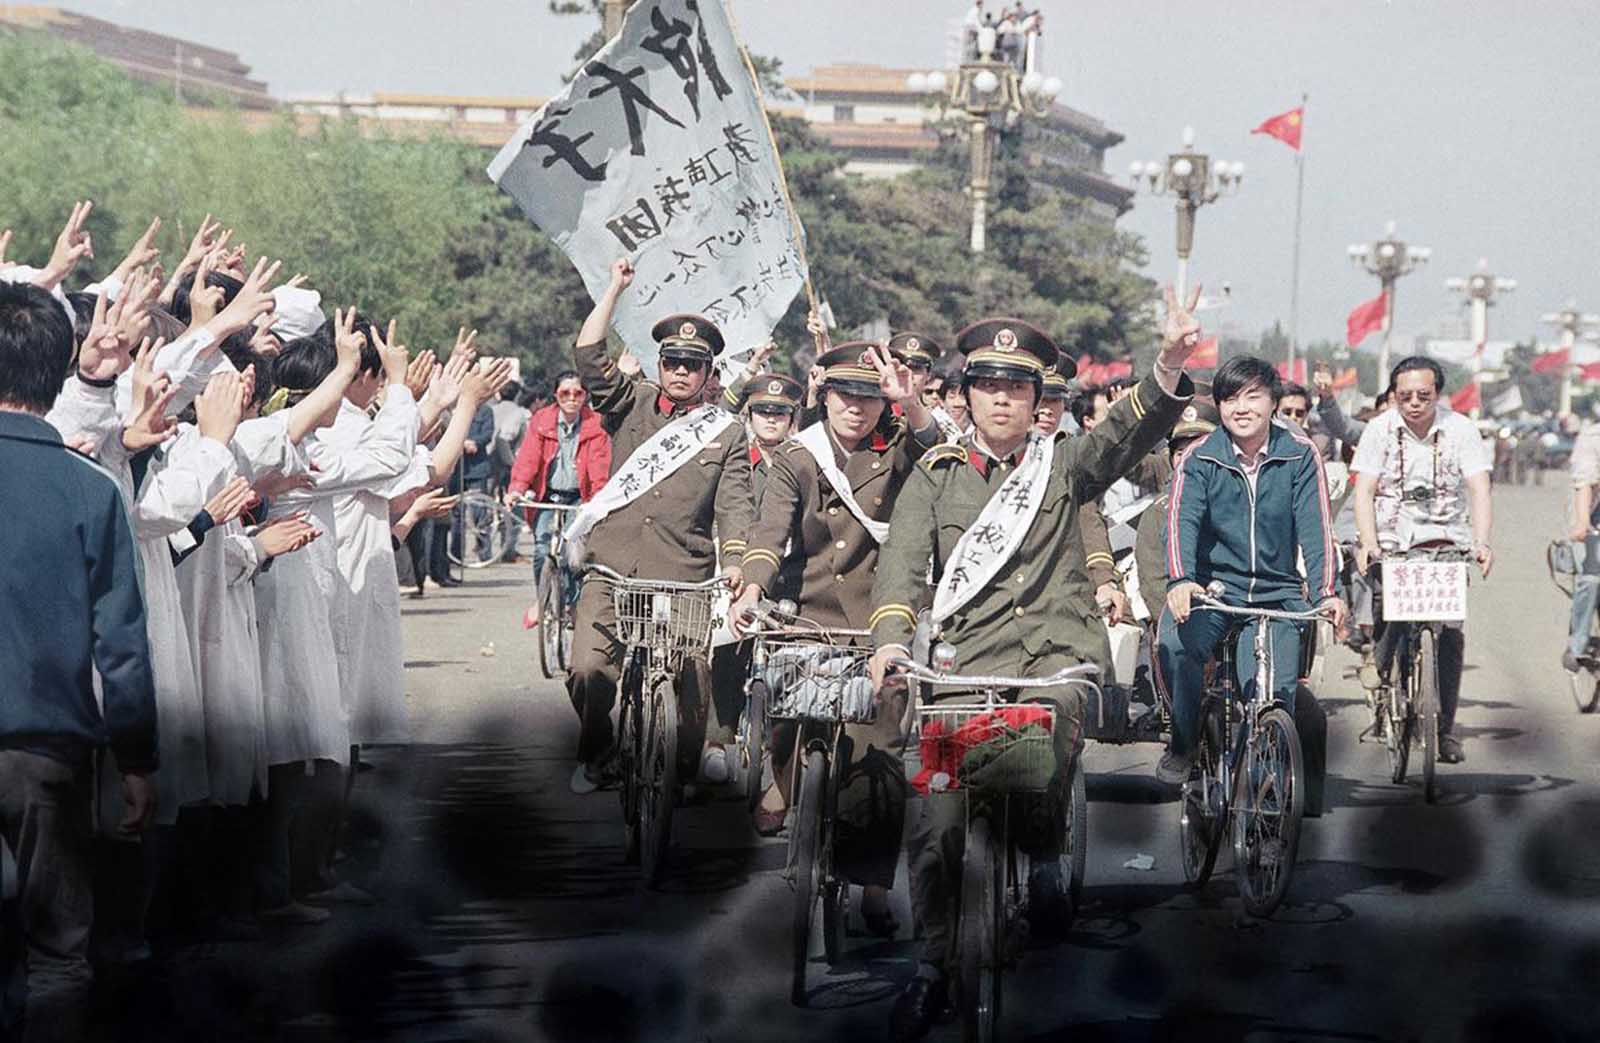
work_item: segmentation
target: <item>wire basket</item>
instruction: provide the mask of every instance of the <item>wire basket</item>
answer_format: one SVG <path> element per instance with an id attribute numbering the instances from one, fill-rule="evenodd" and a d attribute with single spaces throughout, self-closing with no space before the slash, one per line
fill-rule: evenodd
<path id="1" fill-rule="evenodd" d="M 876 715 L 874 691 L 867 669 L 872 650 L 810 641 L 784 642 L 773 648 L 759 674 L 766 682 L 771 693 L 767 712 L 774 718 L 836 723 L 873 723 Z"/>
<path id="2" fill-rule="evenodd" d="M 618 637 L 624 645 L 647 647 L 657 654 L 672 659 L 707 656 L 712 633 L 714 591 L 686 589 L 643 581 L 611 582 Z"/>
<path id="3" fill-rule="evenodd" d="M 950 704 L 919 707 L 921 770 L 912 783 L 925 793 L 958 789 L 1001 794 L 1046 791 L 1057 770 L 1054 739 L 1057 707 L 1050 703 L 1033 702 L 1012 704 Z"/>

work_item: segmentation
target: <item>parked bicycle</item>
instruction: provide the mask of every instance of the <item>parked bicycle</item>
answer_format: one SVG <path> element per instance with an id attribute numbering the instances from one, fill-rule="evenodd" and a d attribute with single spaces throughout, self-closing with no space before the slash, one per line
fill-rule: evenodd
<path id="1" fill-rule="evenodd" d="M 834 833 L 840 789 L 849 759 L 846 724 L 872 724 L 876 717 L 874 690 L 866 668 L 871 655 L 870 631 L 824 627 L 797 615 L 793 603 L 761 601 L 755 607 L 751 677 L 739 730 L 751 808 L 759 798 L 762 757 L 769 722 L 794 722 L 790 792 L 796 795 L 789 840 L 787 877 L 793 889 L 791 1002 L 805 1005 L 808 963 L 820 904 L 823 951 L 830 967 L 842 954 L 850 884 L 834 872 Z"/>
<path id="2" fill-rule="evenodd" d="M 1401 554 L 1386 555 L 1379 564 L 1375 599 L 1384 622 L 1379 644 L 1394 646 L 1387 683 L 1377 688 L 1378 707 L 1384 718 L 1384 740 L 1390 756 L 1391 780 L 1398 785 L 1406 780 L 1412 746 L 1420 746 L 1423 758 L 1422 781 L 1425 802 L 1432 803 L 1437 799 L 1436 775 L 1439 747 L 1440 692 L 1438 654 L 1441 633 L 1446 623 L 1465 620 L 1465 603 L 1462 599 L 1459 610 L 1409 613 L 1402 619 L 1394 618 L 1400 584 L 1417 582 L 1414 576 L 1402 571 L 1424 563 L 1449 565 L 1460 571 L 1459 588 L 1465 589 L 1467 563 L 1474 559 L 1470 550 L 1446 543 L 1417 545 Z"/>
<path id="3" fill-rule="evenodd" d="M 1568 672 L 1569 690 L 1580 713 L 1589 714 L 1600 708 L 1600 611 L 1589 615 L 1589 633 L 1585 649 L 1577 658 L 1579 670 Z M 1573 598 L 1581 571 L 1573 542 L 1564 539 L 1551 542 L 1547 550 L 1547 567 L 1553 584 L 1569 599 Z M 1590 535 L 1600 535 L 1599 529 Z"/>
<path id="4" fill-rule="evenodd" d="M 682 792 L 680 765 L 688 758 L 679 741 L 685 671 L 708 658 L 712 628 L 712 604 L 715 592 L 725 581 L 719 577 L 696 583 L 628 578 L 602 565 L 591 564 L 588 573 L 611 588 L 616 619 L 616 639 L 627 648 L 619 688 L 618 762 L 627 861 L 641 863 L 646 884 L 654 886 L 661 878 L 670 851 L 673 812 Z"/>
<path id="5" fill-rule="evenodd" d="M 1292 713 L 1273 696 L 1276 671 L 1268 620 L 1285 620 L 1301 625 L 1302 637 L 1324 615 L 1314 610 L 1301 612 L 1227 605 L 1220 600 L 1221 584 L 1215 583 L 1196 600 L 1196 611 L 1214 611 L 1240 618 L 1218 643 L 1202 704 L 1193 773 L 1180 789 L 1180 842 L 1185 879 L 1195 888 L 1203 887 L 1211 877 L 1224 834 L 1230 826 L 1241 900 L 1247 912 L 1256 917 L 1270 916 L 1283 900 L 1291 880 L 1305 803 L 1305 773 L 1301 744 Z M 1236 649 L 1244 630 L 1256 623 L 1253 643 L 1254 677 L 1246 692 L 1239 690 Z"/>
<path id="6" fill-rule="evenodd" d="M 540 621 L 540 665 L 545 678 L 554 678 L 564 675 L 569 667 L 573 632 L 576 584 L 565 558 L 566 545 L 564 534 L 566 514 L 577 509 L 576 505 L 540 501 L 525 496 L 512 506 L 518 510 L 550 511 L 563 521 L 554 528 L 536 587 L 534 603 L 538 608 Z M 532 519 L 537 524 L 539 517 L 535 514 Z"/>
<path id="7" fill-rule="evenodd" d="M 1025 678 L 955 674 L 956 652 L 949 644 L 935 645 L 931 668 L 906 657 L 892 660 L 891 669 L 926 689 L 924 701 L 908 700 L 907 717 L 914 722 L 912 748 L 926 752 L 932 746 L 953 769 L 945 780 L 934 776 L 935 790 L 942 782 L 948 791 L 931 793 L 929 799 L 964 799 L 966 818 L 957 940 L 959 998 L 966 1040 L 986 1042 L 1000 1038 L 1003 971 L 1020 949 L 1029 902 L 1030 856 L 1018 842 L 1025 813 L 1019 799 L 1038 799 L 1049 790 L 1057 770 L 1056 738 L 1057 706 L 1049 701 L 1013 701 L 1011 694 L 1050 688 L 1083 688 L 1099 701 L 1098 668 L 1093 663 L 1065 668 L 1046 678 Z M 1087 819 L 1083 776 L 1074 759 L 1061 855 L 1065 876 L 1086 861 Z M 958 701 L 930 701 L 940 689 L 963 694 Z"/>
<path id="8" fill-rule="evenodd" d="M 476 569 L 498 563 L 504 559 L 517 530 L 516 520 L 511 510 L 495 497 L 480 489 L 470 489 L 461 494 L 460 500 L 453 510 L 452 531 L 460 533 L 459 542 L 453 541 L 447 552 L 450 563 L 467 568 Z"/>

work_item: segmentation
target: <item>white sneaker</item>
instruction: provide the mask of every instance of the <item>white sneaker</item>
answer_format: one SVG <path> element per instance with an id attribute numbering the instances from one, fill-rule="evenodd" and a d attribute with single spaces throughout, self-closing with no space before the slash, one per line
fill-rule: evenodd
<path id="1" fill-rule="evenodd" d="M 726 783 L 731 776 L 726 750 L 721 746 L 713 745 L 706 748 L 703 754 L 699 776 L 708 784 L 719 785 Z"/>

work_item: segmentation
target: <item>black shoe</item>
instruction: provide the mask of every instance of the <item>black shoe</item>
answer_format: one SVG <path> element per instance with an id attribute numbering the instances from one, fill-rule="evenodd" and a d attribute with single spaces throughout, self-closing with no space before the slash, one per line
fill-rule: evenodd
<path id="1" fill-rule="evenodd" d="M 1070 928 L 1075 911 L 1068 878 L 1058 856 L 1035 860 L 1029 868 L 1027 918 L 1031 936 L 1050 940 L 1062 938 Z"/>
<path id="2" fill-rule="evenodd" d="M 896 1043 L 910 1043 L 926 1036 L 934 1024 L 946 1018 L 949 1008 L 948 984 L 944 975 L 932 978 L 918 976 L 913 978 L 896 1000 L 891 1013 L 891 1039 Z"/>
<path id="3" fill-rule="evenodd" d="M 1440 736 L 1438 760 L 1443 763 L 1456 764 L 1464 761 L 1464 752 L 1460 741 L 1452 735 L 1446 734 Z"/>
<path id="4" fill-rule="evenodd" d="M 463 585 L 463 581 L 447 575 L 440 577 L 432 577 L 434 583 L 443 588 L 451 588 Z"/>

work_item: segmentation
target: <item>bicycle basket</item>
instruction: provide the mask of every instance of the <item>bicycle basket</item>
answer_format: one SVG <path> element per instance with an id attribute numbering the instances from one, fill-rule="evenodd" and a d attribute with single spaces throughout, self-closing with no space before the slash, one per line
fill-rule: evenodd
<path id="1" fill-rule="evenodd" d="M 643 646 L 663 655 L 704 657 L 708 654 L 711 634 L 713 592 L 709 590 L 680 590 L 641 582 L 613 583 L 612 591 L 618 637 L 627 646 Z"/>
<path id="2" fill-rule="evenodd" d="M 1048 702 L 993 706 L 974 704 L 919 707 L 922 769 L 912 784 L 924 792 L 961 788 L 990 793 L 1043 792 L 1057 770 L 1054 743 L 1056 707 Z"/>
<path id="3" fill-rule="evenodd" d="M 1577 561 L 1573 543 L 1567 540 L 1555 540 L 1550 543 L 1547 550 L 1547 563 L 1552 576 L 1573 577 L 1580 571 Z"/>
<path id="4" fill-rule="evenodd" d="M 769 713 L 772 717 L 833 723 L 872 723 L 876 714 L 874 691 L 867 670 L 871 650 L 816 642 L 795 642 L 780 645 L 769 654 L 764 674 L 770 692 Z"/>

